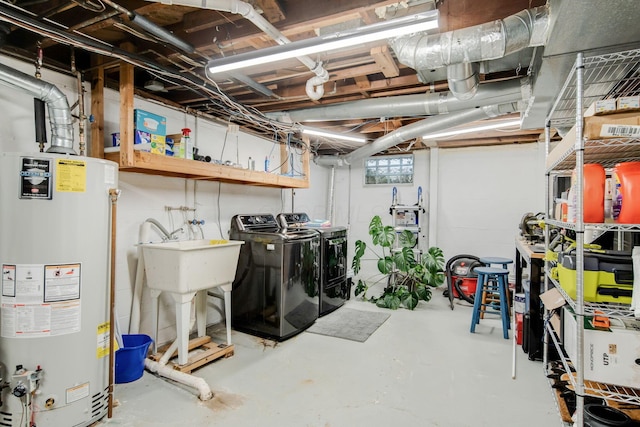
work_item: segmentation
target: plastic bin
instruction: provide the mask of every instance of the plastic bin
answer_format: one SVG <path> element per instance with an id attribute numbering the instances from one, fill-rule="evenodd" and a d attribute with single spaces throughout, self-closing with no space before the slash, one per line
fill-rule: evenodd
<path id="1" fill-rule="evenodd" d="M 153 341 L 148 335 L 142 334 L 131 334 L 122 336 L 123 343 L 123 347 L 116 351 L 115 356 L 115 383 L 119 384 L 131 382 L 140 378 L 144 371 L 144 361 L 146 357 L 149 346 Z"/>

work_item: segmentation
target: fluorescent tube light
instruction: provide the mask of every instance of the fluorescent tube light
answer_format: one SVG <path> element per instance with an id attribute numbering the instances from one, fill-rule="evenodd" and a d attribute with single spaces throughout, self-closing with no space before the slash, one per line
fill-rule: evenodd
<path id="1" fill-rule="evenodd" d="M 262 49 L 229 57 L 212 60 L 207 65 L 208 72 L 212 74 L 226 72 L 242 68 L 323 52 L 409 34 L 438 28 L 438 11 L 434 10 L 378 23 L 350 30 Z"/>
<path id="2" fill-rule="evenodd" d="M 514 126 L 520 126 L 521 122 L 519 118 L 518 120 L 514 120 L 498 122 L 466 128 L 455 130 L 436 133 L 428 134 L 423 136 L 423 139 L 434 139 L 464 134 L 487 130 L 495 129 Z"/>
<path id="3" fill-rule="evenodd" d="M 359 137 L 343 134 L 307 128 L 306 127 L 302 129 L 302 133 L 306 134 L 324 137 L 331 138 L 339 139 L 353 142 L 364 143 L 367 141 L 365 137 Z"/>

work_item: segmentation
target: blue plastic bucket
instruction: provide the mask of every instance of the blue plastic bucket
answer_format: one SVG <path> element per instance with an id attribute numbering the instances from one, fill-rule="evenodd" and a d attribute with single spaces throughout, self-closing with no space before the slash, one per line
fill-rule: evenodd
<path id="1" fill-rule="evenodd" d="M 122 335 L 123 347 L 116 351 L 115 356 L 115 383 L 119 384 L 131 382 L 140 378 L 144 371 L 144 361 L 147 355 L 148 347 L 153 341 L 148 335 L 140 334 L 132 334 L 128 335 Z"/>

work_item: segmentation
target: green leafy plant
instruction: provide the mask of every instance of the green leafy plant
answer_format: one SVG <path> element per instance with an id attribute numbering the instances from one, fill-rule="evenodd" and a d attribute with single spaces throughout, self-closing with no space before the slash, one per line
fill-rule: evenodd
<path id="1" fill-rule="evenodd" d="M 379 297 L 370 297 L 368 300 L 383 308 L 397 309 L 401 307 L 413 310 L 421 300 L 429 301 L 432 295 L 431 288 L 442 285 L 445 281 L 444 268 L 445 260 L 442 250 L 437 247 L 432 247 L 416 259 L 416 255 L 413 249 L 416 244 L 416 237 L 411 231 L 405 230 L 397 233 L 392 226 L 382 224 L 380 216 L 373 216 L 369 226 L 369 232 L 374 246 L 379 248 L 369 247 L 363 240 L 356 240 L 355 245 L 355 254 L 351 264 L 355 275 L 360 272 L 362 258 L 368 249 L 378 257 L 377 266 L 379 273 L 370 279 L 365 281 L 359 279 L 355 288 L 355 295 L 367 299 L 366 293 L 371 287 L 384 281 L 385 285 L 383 292 Z"/>

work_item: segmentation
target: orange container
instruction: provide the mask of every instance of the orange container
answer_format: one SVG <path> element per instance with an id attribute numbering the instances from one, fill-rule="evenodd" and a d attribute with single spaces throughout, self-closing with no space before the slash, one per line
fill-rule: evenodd
<path id="1" fill-rule="evenodd" d="M 586 223 L 604 223 L 604 208 L 605 186 L 606 175 L 603 166 L 599 164 L 585 164 L 583 167 L 583 221 Z M 576 173 L 574 168 L 571 186 L 568 196 L 568 205 L 567 222 L 577 222 L 575 217 L 576 195 L 575 189 Z"/>
<path id="2" fill-rule="evenodd" d="M 605 186 L 606 175 L 603 166 L 599 164 L 585 164 L 583 171 L 584 190 L 583 191 L 583 220 L 587 223 L 604 223 L 604 208 Z"/>
<path id="3" fill-rule="evenodd" d="M 616 222 L 627 224 L 640 224 L 640 162 L 628 162 L 615 165 L 614 172 L 614 180 L 615 186 L 613 200 L 613 215 Z"/>

